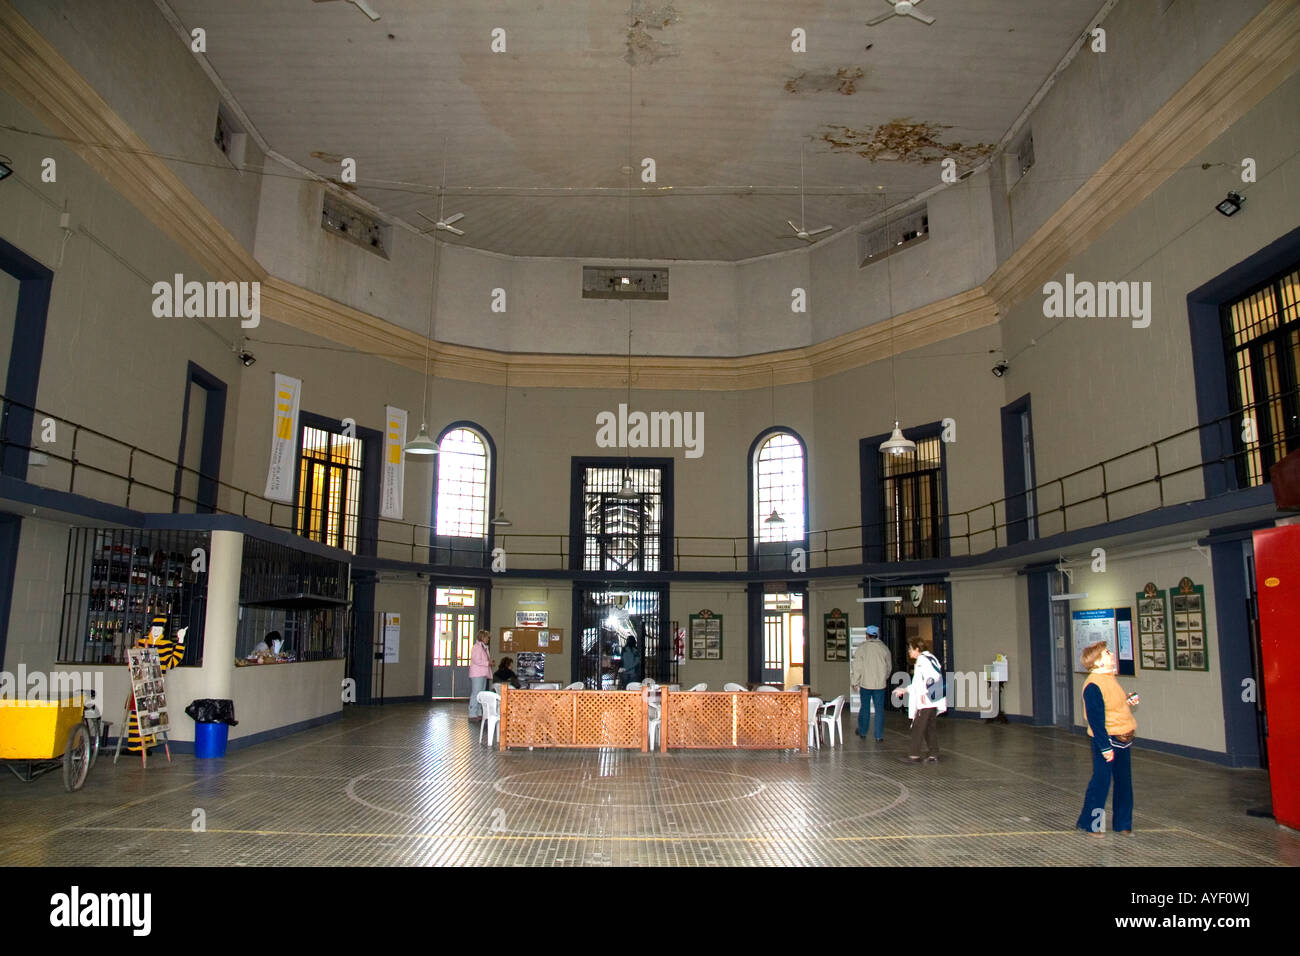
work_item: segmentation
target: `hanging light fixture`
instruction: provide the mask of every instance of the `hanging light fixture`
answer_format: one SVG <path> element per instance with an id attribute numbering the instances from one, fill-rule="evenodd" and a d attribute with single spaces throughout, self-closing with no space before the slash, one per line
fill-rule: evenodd
<path id="1" fill-rule="evenodd" d="M 894 455 L 899 455 L 916 450 L 916 443 L 904 437 L 900 429 L 898 420 L 896 421 L 890 438 L 879 446 L 879 450 L 883 453 L 888 453 Z"/>
<path id="2" fill-rule="evenodd" d="M 439 453 L 438 445 L 431 437 L 427 428 L 428 407 L 429 357 L 433 325 L 433 315 L 436 310 L 437 280 L 439 261 L 439 241 L 434 235 L 434 256 L 432 293 L 426 342 L 424 369 L 424 392 L 422 402 L 422 424 L 415 438 L 408 442 L 403 449 L 406 454 L 420 456 L 433 456 Z M 442 188 L 445 193 L 447 150 L 444 142 L 444 159 L 442 179 Z"/>
<path id="3" fill-rule="evenodd" d="M 631 164 L 632 142 L 632 125 L 631 121 L 632 105 L 631 73 L 629 70 L 629 131 L 627 175 L 627 224 L 626 247 L 628 258 L 628 268 L 631 269 L 632 168 Z M 621 488 L 614 495 L 615 500 L 628 503 L 638 502 L 640 497 L 634 487 L 629 473 L 630 461 L 630 446 L 625 446 L 625 461 Z M 628 345 L 626 391 L 626 407 L 630 410 L 630 404 L 632 365 L 632 304 L 630 298 L 627 302 L 628 334 Z"/>
<path id="4" fill-rule="evenodd" d="M 774 398 L 775 376 L 775 368 L 773 364 L 770 370 L 770 410 L 772 427 L 776 426 Z M 772 511 L 764 520 L 764 524 L 771 526 L 783 525 L 786 521 L 780 514 L 774 504 Z"/>
<path id="5" fill-rule="evenodd" d="M 888 301 L 888 320 L 890 324 L 890 356 L 894 411 L 898 415 L 897 402 L 896 358 L 895 339 L 895 327 L 892 303 L 892 263 L 890 258 L 886 258 Z M 901 433 L 900 422 L 896 419 L 893 430 L 889 438 L 879 446 L 879 452 L 897 456 L 909 452 L 915 452 L 916 444 Z M 888 235 L 888 218 L 886 224 L 886 235 Z"/>
<path id="6" fill-rule="evenodd" d="M 509 367 L 507 363 L 505 378 L 505 395 L 503 421 L 503 448 L 507 447 L 508 439 L 508 412 L 509 390 Z M 491 521 L 491 525 L 495 527 L 510 527 L 513 522 L 506 516 L 504 507 L 502 506 L 495 517 Z M 501 483 L 504 499 L 504 465 L 501 469 Z"/>

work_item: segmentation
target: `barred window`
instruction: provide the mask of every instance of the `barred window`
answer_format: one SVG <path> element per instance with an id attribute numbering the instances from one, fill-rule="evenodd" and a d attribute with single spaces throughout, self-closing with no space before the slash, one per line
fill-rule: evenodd
<path id="1" fill-rule="evenodd" d="M 303 426 L 299 476 L 297 532 L 304 537 L 352 552 L 356 551 L 362 476 L 362 439 L 310 426 Z"/>
<path id="2" fill-rule="evenodd" d="M 1268 482 L 1268 471 L 1274 464 L 1300 445 L 1300 403 L 1296 392 L 1300 379 L 1300 270 L 1294 270 L 1268 282 L 1265 286 L 1223 307 L 1223 321 L 1230 394 L 1241 415 L 1240 427 L 1233 428 L 1239 484 L 1254 487 Z"/>
<path id="3" fill-rule="evenodd" d="M 490 468 L 487 444 L 477 432 L 468 428 L 456 428 L 446 434 L 440 442 L 437 460 L 437 501 L 436 534 L 467 538 L 487 538 L 489 498 L 488 487 Z"/>
<path id="4" fill-rule="evenodd" d="M 882 509 L 884 529 L 885 561 L 895 561 L 936 557 L 946 555 L 946 542 L 943 536 L 943 475 L 941 438 L 937 436 L 916 441 L 916 451 L 899 454 L 882 453 Z"/>
<path id="5" fill-rule="evenodd" d="M 581 567 L 586 570 L 621 571 L 659 571 L 662 566 L 661 541 L 663 512 L 664 474 L 660 467 L 585 467 L 582 472 L 583 530 L 583 551 Z M 625 499 L 619 496 L 626 475 L 633 497 Z"/>

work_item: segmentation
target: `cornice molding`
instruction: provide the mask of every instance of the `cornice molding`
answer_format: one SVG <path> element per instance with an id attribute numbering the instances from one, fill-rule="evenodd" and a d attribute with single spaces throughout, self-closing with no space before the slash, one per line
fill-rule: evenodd
<path id="1" fill-rule="evenodd" d="M 1291 0 L 1272 0 L 1121 146 L 1059 209 L 978 287 L 826 341 L 790 350 L 738 357 L 637 356 L 631 382 L 640 389 L 739 390 L 814 381 L 997 323 L 999 315 L 1040 290 L 1043 284 L 1226 129 L 1300 67 L 1300 5 Z M 71 139 L 70 147 L 214 277 L 262 283 L 262 311 L 266 318 L 421 372 L 424 367 L 424 336 L 270 275 L 241 244 L 70 64 L 5 0 L 0 0 L 0 83 L 55 131 Z M 606 355 L 507 353 L 434 341 L 429 354 L 439 378 L 501 384 L 508 373 L 511 386 L 613 388 L 626 386 L 626 368 Z M 123 150 L 135 154 L 130 165 L 120 161 Z"/>

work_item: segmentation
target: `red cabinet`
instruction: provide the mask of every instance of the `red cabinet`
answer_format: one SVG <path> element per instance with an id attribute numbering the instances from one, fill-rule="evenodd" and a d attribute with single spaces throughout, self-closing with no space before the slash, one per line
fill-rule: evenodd
<path id="1" fill-rule="evenodd" d="M 1289 525 L 1253 532 L 1266 711 L 1268 723 L 1268 755 L 1274 814 L 1277 822 L 1294 829 L 1300 829 L 1300 695 L 1284 683 L 1293 675 L 1300 677 L 1300 525 Z"/>

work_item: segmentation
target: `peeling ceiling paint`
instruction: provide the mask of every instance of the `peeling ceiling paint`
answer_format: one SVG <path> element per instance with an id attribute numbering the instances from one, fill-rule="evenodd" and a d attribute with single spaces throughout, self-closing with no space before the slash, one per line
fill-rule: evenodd
<path id="1" fill-rule="evenodd" d="M 802 72 L 788 80 L 784 88 L 791 93 L 837 92 L 843 95 L 851 95 L 857 92 L 856 81 L 866 76 L 862 67 L 844 67 L 832 72 L 811 73 Z"/>
<path id="2" fill-rule="evenodd" d="M 675 45 L 665 42 L 661 37 L 665 30 L 680 21 L 681 17 L 670 3 L 661 7 L 651 7 L 636 1 L 632 8 L 632 22 L 627 29 L 627 51 L 623 59 L 633 66 L 651 65 L 661 59 L 679 55 Z"/>
<path id="3" fill-rule="evenodd" d="M 951 156 L 961 166 L 974 166 L 991 154 L 996 145 L 987 143 L 965 144 L 958 142 L 941 142 L 941 132 L 952 127 L 939 124 L 916 121 L 905 117 L 895 119 L 876 127 L 869 127 L 859 130 L 843 126 L 829 126 L 820 138 L 830 145 L 833 151 L 850 151 L 873 162 L 879 161 L 930 164 Z"/>

